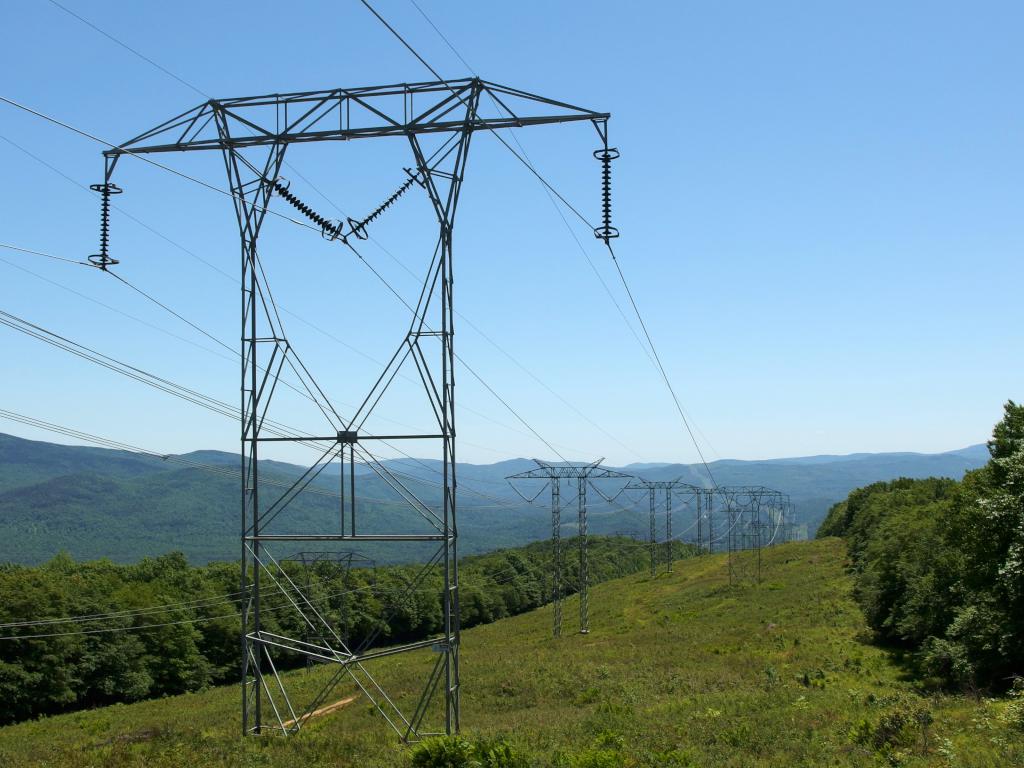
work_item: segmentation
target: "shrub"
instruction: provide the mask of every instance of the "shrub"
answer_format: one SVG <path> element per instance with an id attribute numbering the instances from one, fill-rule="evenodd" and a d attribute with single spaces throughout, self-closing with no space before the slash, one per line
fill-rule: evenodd
<path id="1" fill-rule="evenodd" d="M 416 768 L 477 768 L 480 764 L 474 760 L 474 748 L 470 742 L 458 736 L 443 736 L 428 739 L 416 746 L 412 754 L 412 765 Z"/>
<path id="2" fill-rule="evenodd" d="M 481 768 L 527 768 L 527 761 L 524 756 L 516 752 L 510 744 L 502 738 L 477 742 L 475 749 L 476 757 Z"/>
<path id="3" fill-rule="evenodd" d="M 1010 701 L 1002 715 L 1002 720 L 1009 726 L 1019 731 L 1024 731 L 1024 678 L 1016 677 L 1009 693 Z"/>
<path id="4" fill-rule="evenodd" d="M 508 742 L 502 739 L 480 740 L 475 743 L 458 736 L 444 736 L 428 739 L 418 745 L 412 752 L 411 760 L 413 768 L 526 768 L 527 763 L 524 757 L 516 752 Z"/>

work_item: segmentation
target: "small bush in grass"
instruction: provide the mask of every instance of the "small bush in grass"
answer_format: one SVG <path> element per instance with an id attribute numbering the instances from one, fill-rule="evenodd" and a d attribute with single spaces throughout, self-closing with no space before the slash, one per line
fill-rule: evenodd
<path id="1" fill-rule="evenodd" d="M 428 739 L 416 746 L 412 754 L 412 765 L 416 768 L 478 768 L 479 763 L 474 761 L 474 748 L 470 742 L 458 736 L 442 736 Z"/>
<path id="2" fill-rule="evenodd" d="M 492 740 L 482 740 L 475 745 L 475 752 L 480 768 L 527 768 L 528 763 L 525 757 L 516 752 L 510 744 L 503 739 L 494 739 Z"/>
<path id="3" fill-rule="evenodd" d="M 622 736 L 612 731 L 606 729 L 599 732 L 594 741 L 594 746 L 598 748 L 616 751 L 622 750 L 625 745 L 625 741 Z"/>
<path id="4" fill-rule="evenodd" d="M 625 746 L 625 741 L 622 736 L 612 731 L 605 729 L 598 733 L 594 740 L 592 747 L 576 754 L 571 757 L 569 763 L 572 768 L 621 768 L 625 765 L 624 758 L 621 753 Z"/>
<path id="5" fill-rule="evenodd" d="M 1010 701 L 1002 714 L 1001 719 L 1009 726 L 1020 731 L 1024 731 L 1024 678 L 1016 677 L 1009 693 Z"/>
<path id="6" fill-rule="evenodd" d="M 482 740 L 475 743 L 458 736 L 445 736 L 427 739 L 413 750 L 411 759 L 413 768 L 526 768 L 527 763 L 524 757 L 519 754 L 503 739 Z"/>
<path id="7" fill-rule="evenodd" d="M 926 752 L 929 748 L 929 731 L 934 719 L 928 708 L 911 706 L 907 703 L 902 703 L 887 712 L 875 723 L 863 719 L 854 730 L 853 737 L 855 741 L 887 757 L 898 753 L 899 748 L 912 747 L 920 736 L 921 745 Z"/>

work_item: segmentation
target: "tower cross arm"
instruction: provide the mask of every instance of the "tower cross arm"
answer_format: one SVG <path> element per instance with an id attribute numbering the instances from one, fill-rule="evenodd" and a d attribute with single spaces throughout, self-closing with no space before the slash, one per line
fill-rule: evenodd
<path id="1" fill-rule="evenodd" d="M 475 78 L 358 88 L 347 88 L 225 99 L 211 99 L 103 153 L 109 158 L 132 154 L 235 149 L 258 146 L 383 137 L 401 137 L 444 132 L 493 130 L 586 121 L 594 122 L 603 137 L 609 115 Z M 483 111 L 485 105 L 492 111 L 486 115 Z"/>
<path id="2" fill-rule="evenodd" d="M 641 478 L 635 478 L 626 486 L 626 490 L 674 489 L 678 489 L 686 493 L 698 493 L 706 491 L 707 489 L 687 483 L 680 479 L 661 481 L 654 481 Z"/>

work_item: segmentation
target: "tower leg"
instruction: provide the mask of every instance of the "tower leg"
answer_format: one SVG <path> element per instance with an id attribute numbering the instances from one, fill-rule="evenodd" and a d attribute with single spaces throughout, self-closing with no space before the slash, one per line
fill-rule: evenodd
<path id="1" fill-rule="evenodd" d="M 588 563 L 588 543 L 586 502 L 587 480 L 584 476 L 578 479 L 578 490 L 579 542 L 579 573 L 580 621 L 580 633 L 589 634 L 589 616 L 588 593 L 589 580 Z"/>
<path id="2" fill-rule="evenodd" d="M 673 559 L 672 522 L 672 490 L 669 486 L 666 490 L 666 549 L 665 553 L 668 573 L 672 573 L 673 569 Z"/>
<path id="3" fill-rule="evenodd" d="M 553 636 L 559 637 L 561 633 L 562 613 L 562 557 L 560 535 L 561 531 L 560 514 L 560 480 L 556 477 L 551 479 L 552 545 L 552 593 L 553 615 Z"/>
<path id="4" fill-rule="evenodd" d="M 266 412 L 269 394 L 264 394 L 264 384 L 272 372 L 259 353 L 261 346 L 277 344 L 275 333 L 266 331 L 273 323 L 265 311 L 257 245 L 258 236 L 285 151 L 284 145 L 272 145 L 259 166 L 243 159 L 236 149 L 226 149 L 223 153 L 235 206 L 241 242 L 241 471 L 241 553 L 240 586 L 242 600 L 241 631 L 241 667 L 242 735 L 262 731 L 263 677 L 263 653 L 260 644 L 261 631 L 260 556 L 260 515 L 258 444 L 262 419 Z M 223 139 L 228 137 L 227 122 L 218 113 L 218 128 Z"/>
<path id="5" fill-rule="evenodd" d="M 651 577 L 654 578 L 657 573 L 656 516 L 656 492 L 654 487 L 649 488 L 649 542 L 650 564 Z"/>

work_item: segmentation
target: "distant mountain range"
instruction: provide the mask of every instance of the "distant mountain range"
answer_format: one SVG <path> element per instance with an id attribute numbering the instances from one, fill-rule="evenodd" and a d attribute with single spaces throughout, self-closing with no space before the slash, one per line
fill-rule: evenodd
<path id="1" fill-rule="evenodd" d="M 106 557 L 121 563 L 180 549 L 194 562 L 237 559 L 239 550 L 239 456 L 208 450 L 164 458 L 113 450 L 32 441 L 0 433 L 0 562 L 37 563 L 65 550 L 78 559 Z M 959 476 L 988 461 L 984 444 L 939 454 L 891 453 L 818 456 L 753 461 L 721 460 L 708 465 L 719 485 L 765 485 L 790 494 L 805 534 L 812 535 L 830 506 L 856 487 L 896 477 Z M 523 458 L 486 465 L 458 464 L 460 548 L 465 553 L 481 552 L 550 537 L 550 516 L 545 495 L 529 505 L 507 484 L 505 477 L 536 465 Z M 338 528 L 337 469 L 330 465 L 274 522 L 273 532 L 328 532 Z M 359 515 L 366 532 L 406 531 L 425 522 L 402 501 L 388 483 L 364 468 L 357 484 Z M 645 537 L 648 523 L 645 500 L 622 497 L 613 506 L 592 495 L 587 512 L 592 533 L 634 533 Z M 383 462 L 428 504 L 437 504 L 440 461 L 400 459 Z M 711 484 L 702 465 L 633 464 L 621 470 L 650 480 L 680 479 L 698 486 Z M 264 498 L 278 496 L 307 468 L 280 462 L 261 462 Z M 677 506 L 674 513 L 675 530 L 685 532 L 693 519 L 691 510 Z M 574 499 L 563 499 L 566 536 L 575 533 Z M 396 557 L 395 551 L 361 547 L 363 552 L 383 562 Z M 396 559 L 416 558 L 423 553 L 411 545 Z"/>

